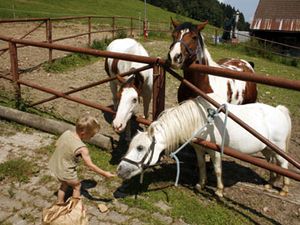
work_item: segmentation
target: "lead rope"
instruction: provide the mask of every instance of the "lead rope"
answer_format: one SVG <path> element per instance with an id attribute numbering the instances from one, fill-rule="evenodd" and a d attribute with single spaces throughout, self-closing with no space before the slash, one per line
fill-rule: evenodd
<path id="1" fill-rule="evenodd" d="M 226 104 L 223 104 L 216 110 L 210 108 L 206 111 L 208 111 L 207 121 L 205 125 L 194 132 L 190 138 L 174 152 L 171 153 L 170 156 L 171 157 L 175 159 L 177 168 L 176 180 L 175 181 L 175 186 L 178 186 L 178 184 L 180 173 L 180 163 L 178 157 L 175 155 L 179 152 L 196 136 L 205 129 L 208 125 L 212 125 L 214 123 L 214 119 L 218 116 L 219 116 L 219 113 L 223 107 L 225 111 L 225 116 L 223 129 L 221 147 L 221 156 L 223 156 L 225 142 L 226 128 L 228 113 L 228 109 Z"/>

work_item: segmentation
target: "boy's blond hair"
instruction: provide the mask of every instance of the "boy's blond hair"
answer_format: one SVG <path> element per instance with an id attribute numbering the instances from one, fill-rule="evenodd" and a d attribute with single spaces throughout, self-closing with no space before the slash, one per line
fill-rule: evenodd
<path id="1" fill-rule="evenodd" d="M 76 132 L 78 133 L 85 132 L 83 133 L 96 134 L 100 129 L 100 125 L 96 118 L 90 115 L 82 115 L 76 122 Z"/>

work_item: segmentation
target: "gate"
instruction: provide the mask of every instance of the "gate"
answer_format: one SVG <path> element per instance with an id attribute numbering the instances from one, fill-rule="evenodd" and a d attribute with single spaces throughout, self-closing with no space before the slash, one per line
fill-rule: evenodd
<path id="1" fill-rule="evenodd" d="M 5 41 L 9 43 L 9 48 L 11 69 L 10 76 L 0 75 L 0 78 L 6 79 L 12 81 L 14 86 L 17 106 L 19 106 L 21 101 L 21 85 L 23 85 L 45 92 L 55 95 L 53 97 L 31 104 L 33 106 L 61 97 L 87 106 L 114 114 L 113 110 L 105 106 L 89 101 L 68 95 L 73 93 L 108 82 L 117 78 L 109 78 L 92 83 L 75 89 L 71 91 L 63 92 L 49 88 L 27 81 L 20 79 L 19 75 L 18 64 L 17 44 L 23 46 L 33 46 L 41 48 L 52 49 L 70 52 L 82 53 L 102 57 L 117 58 L 123 60 L 140 62 L 149 65 L 134 71 L 140 71 L 153 68 L 154 74 L 153 101 L 153 120 L 155 120 L 159 114 L 164 109 L 165 101 L 165 70 L 188 87 L 192 89 L 208 101 L 218 108 L 220 105 L 174 71 L 168 67 L 163 59 L 151 57 L 145 57 L 127 54 L 104 51 L 85 48 L 74 47 L 45 42 L 37 42 L 19 39 L 15 39 L 1 35 L 0 40 Z M 211 74 L 218 76 L 227 77 L 246 81 L 250 81 L 263 84 L 300 91 L 300 81 L 293 81 L 281 78 L 275 78 L 268 76 L 244 72 L 239 72 L 225 69 L 210 67 L 202 65 L 192 65 L 189 69 Z M 225 148 L 224 153 L 239 159 L 253 164 L 291 178 L 300 181 L 300 174 L 290 170 L 284 169 L 278 166 L 242 153 L 230 148 Z M 228 116 L 278 154 L 284 158 L 298 169 L 300 169 L 300 163 L 295 160 L 285 153 L 279 148 L 258 133 L 230 112 Z M 197 140 L 196 143 L 220 152 L 220 146 L 203 140 Z M 138 117 L 137 122 L 149 125 L 151 121 Z M 119 76 L 125 76 L 132 73 L 132 71 L 121 74 Z"/>

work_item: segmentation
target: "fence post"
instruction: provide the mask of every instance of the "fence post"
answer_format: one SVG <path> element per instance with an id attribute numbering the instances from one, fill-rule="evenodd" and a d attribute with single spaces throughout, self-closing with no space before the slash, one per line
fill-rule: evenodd
<path id="1" fill-rule="evenodd" d="M 52 43 L 52 23 L 50 18 L 48 18 L 46 22 L 46 38 L 48 43 Z M 53 49 L 49 48 L 49 57 L 48 62 L 51 63 L 52 63 L 52 58 L 53 60 L 52 54 L 52 50 Z"/>
<path id="2" fill-rule="evenodd" d="M 131 16 L 131 21 L 130 32 L 130 36 L 133 37 L 133 18 Z"/>
<path id="3" fill-rule="evenodd" d="M 153 104 L 152 109 L 153 107 L 152 119 L 155 120 L 156 120 L 160 113 L 164 110 L 165 104 L 165 71 L 163 67 L 159 65 L 154 65 L 153 70 Z"/>
<path id="4" fill-rule="evenodd" d="M 112 20 L 112 39 L 114 39 L 115 35 L 115 18 L 113 15 Z"/>
<path id="5" fill-rule="evenodd" d="M 88 45 L 90 48 L 91 44 L 91 17 L 88 17 Z"/>
<path id="6" fill-rule="evenodd" d="M 14 88 L 15 90 L 15 94 L 16 108 L 20 109 L 21 98 L 21 94 L 20 85 L 18 82 L 19 78 L 18 65 L 17 48 L 16 43 L 10 42 L 9 43 L 10 62 L 11 64 L 11 74 L 13 81 Z"/>
<path id="7" fill-rule="evenodd" d="M 144 39 L 146 40 L 148 36 L 148 25 L 146 20 L 143 20 L 143 31 Z"/>

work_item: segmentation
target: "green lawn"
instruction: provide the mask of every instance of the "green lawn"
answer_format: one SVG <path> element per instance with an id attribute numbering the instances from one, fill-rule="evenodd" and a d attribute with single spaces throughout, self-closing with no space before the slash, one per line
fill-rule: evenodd
<path id="1" fill-rule="evenodd" d="M 144 18 L 144 2 L 137 0 L 121 0 L 123 1 L 115 0 L 69 0 L 9 0 L 5 1 L 0 1 L 0 18 L 37 17 L 51 17 L 74 16 L 94 15 L 101 16 L 123 16 L 139 18 L 140 17 Z M 182 18 L 184 17 L 179 17 L 175 14 L 151 5 L 147 3 L 146 10 L 147 18 L 151 21 L 162 21 L 166 22 L 170 21 L 170 16 L 177 18 Z"/>

